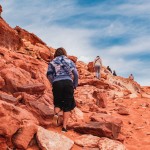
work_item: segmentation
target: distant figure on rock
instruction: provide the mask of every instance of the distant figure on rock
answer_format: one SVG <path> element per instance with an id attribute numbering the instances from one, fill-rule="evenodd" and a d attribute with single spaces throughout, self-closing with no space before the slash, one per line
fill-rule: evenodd
<path id="1" fill-rule="evenodd" d="M 0 18 L 1 16 L 2 10 L 2 6 L 0 4 Z"/>
<path id="2" fill-rule="evenodd" d="M 96 76 L 99 80 L 100 78 L 100 71 L 102 67 L 102 62 L 100 57 L 98 56 L 97 56 L 94 61 L 93 64 L 94 69 L 95 69 Z"/>
<path id="3" fill-rule="evenodd" d="M 134 78 L 133 74 L 130 74 L 129 79 L 134 80 Z"/>
<path id="4" fill-rule="evenodd" d="M 117 75 L 115 71 L 114 69 L 113 74 L 114 76 L 118 76 Z"/>
<path id="5" fill-rule="evenodd" d="M 110 67 L 108 65 L 107 68 L 112 74 L 112 71 Z"/>
<path id="6" fill-rule="evenodd" d="M 67 54 L 64 48 L 59 48 L 55 51 L 54 58 L 48 65 L 47 77 L 52 85 L 53 89 L 52 88 L 54 100 L 54 111 L 53 124 L 57 126 L 59 125 L 59 121 L 60 117 L 59 118 L 59 113 L 62 109 L 63 113 L 63 125 L 62 130 L 63 132 L 67 132 L 67 123 L 70 115 L 70 111 L 74 109 L 76 106 L 74 98 L 74 88 L 75 90 L 78 84 L 78 73 L 75 64 L 71 60 L 67 58 Z M 72 80 L 72 76 L 73 74 L 74 78 Z"/>

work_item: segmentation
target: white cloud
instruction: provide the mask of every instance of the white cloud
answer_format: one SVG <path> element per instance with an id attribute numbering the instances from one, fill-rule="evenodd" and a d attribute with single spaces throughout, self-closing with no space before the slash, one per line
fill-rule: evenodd
<path id="1" fill-rule="evenodd" d="M 131 42 L 124 45 L 119 46 L 115 46 L 111 47 L 107 50 L 110 52 L 108 52 L 109 54 L 117 57 L 119 56 L 123 56 L 136 54 L 140 53 L 149 52 L 150 54 L 150 36 L 146 36 L 148 35 L 141 37 L 140 38 L 136 38 L 131 41 L 129 41 Z"/>

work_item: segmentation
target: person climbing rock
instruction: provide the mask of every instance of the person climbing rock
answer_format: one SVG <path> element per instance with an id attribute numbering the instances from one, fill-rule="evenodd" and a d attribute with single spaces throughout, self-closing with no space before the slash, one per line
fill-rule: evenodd
<path id="1" fill-rule="evenodd" d="M 94 61 L 93 64 L 93 66 L 95 70 L 96 78 L 100 79 L 100 71 L 102 67 L 102 61 L 100 57 L 98 56 L 97 56 Z"/>
<path id="2" fill-rule="evenodd" d="M 70 116 L 70 111 L 72 111 L 76 106 L 75 100 L 74 97 L 74 88 L 75 90 L 78 84 L 78 73 L 75 65 L 71 59 L 67 58 L 67 53 L 65 49 L 63 48 L 57 48 L 54 55 L 54 59 L 50 62 L 49 63 L 47 73 L 47 77 L 52 85 L 53 89 L 52 89 L 54 100 L 54 111 L 53 124 L 57 126 L 58 124 L 59 117 L 59 113 L 62 109 L 63 113 L 63 125 L 62 130 L 63 132 L 67 132 L 67 123 Z M 72 76 L 73 74 L 73 78 L 72 80 Z"/>
<path id="3" fill-rule="evenodd" d="M 134 78 L 133 74 L 130 74 L 129 79 L 134 80 Z"/>
<path id="4" fill-rule="evenodd" d="M 113 74 L 114 76 L 118 76 L 117 75 L 115 71 L 114 69 Z"/>
<path id="5" fill-rule="evenodd" d="M 112 74 L 112 71 L 110 67 L 108 66 L 107 65 L 107 70 L 109 70 Z"/>

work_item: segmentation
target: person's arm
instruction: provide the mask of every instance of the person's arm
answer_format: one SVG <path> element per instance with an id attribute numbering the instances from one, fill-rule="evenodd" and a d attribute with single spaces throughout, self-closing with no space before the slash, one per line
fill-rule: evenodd
<path id="1" fill-rule="evenodd" d="M 75 90 L 78 85 L 78 73 L 76 68 L 72 70 L 72 72 L 74 76 L 73 83 L 74 88 Z"/>
<path id="2" fill-rule="evenodd" d="M 53 80 L 54 76 L 53 78 L 54 73 L 54 69 L 51 63 L 49 63 L 47 72 L 46 76 L 47 74 L 47 77 L 51 84 L 53 83 Z"/>
<path id="3" fill-rule="evenodd" d="M 73 84 L 75 90 L 78 85 L 78 72 L 76 68 L 75 63 L 72 61 L 71 60 L 70 67 L 71 71 L 74 77 L 73 80 Z"/>

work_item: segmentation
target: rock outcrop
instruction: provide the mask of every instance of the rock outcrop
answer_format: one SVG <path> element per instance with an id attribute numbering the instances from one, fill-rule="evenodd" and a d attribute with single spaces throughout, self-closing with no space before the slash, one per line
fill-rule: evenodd
<path id="1" fill-rule="evenodd" d="M 23 43 L 21 39 L 18 35 L 16 31 L 9 26 L 3 19 L 3 18 L 0 17 L 0 46 L 3 47 L 7 48 L 9 50 L 16 50 L 20 49 L 23 45 Z"/>
<path id="2" fill-rule="evenodd" d="M 34 149 L 45 149 L 49 150 L 60 149 L 62 148 L 67 150 L 71 149 L 83 149 L 80 147 L 87 149 L 101 149 L 106 150 L 112 147 L 117 150 L 124 150 L 125 146 L 130 149 L 142 148 L 147 149 L 149 145 L 149 130 L 150 94 L 150 87 L 142 87 L 136 82 L 119 76 L 115 77 L 103 66 L 101 73 L 101 79 L 99 80 L 94 77 L 93 66 L 92 61 L 88 64 L 78 60 L 77 56 L 68 56 L 71 60 L 75 62 L 79 73 L 79 85 L 75 91 L 75 98 L 77 106 L 71 114 L 68 126 L 69 130 L 69 134 L 63 135 L 59 134 L 54 131 L 60 132 L 60 128 L 56 128 L 52 126 L 53 108 L 53 101 L 52 88 L 46 76 L 47 67 L 48 63 L 53 57 L 55 49 L 46 45 L 42 40 L 35 35 L 19 27 L 11 28 L 0 16 L 0 121 L 0 148 L 5 150 L 8 149 L 32 149 L 32 147 L 37 147 Z M 3 9 L 0 6 L 0 15 Z M 135 145 L 137 141 L 140 145 Z M 140 132 L 141 138 L 139 135 Z"/>
<path id="3" fill-rule="evenodd" d="M 1 18 L 1 14 L 3 10 L 2 11 L 2 6 L 0 4 L 0 16 Z"/>

